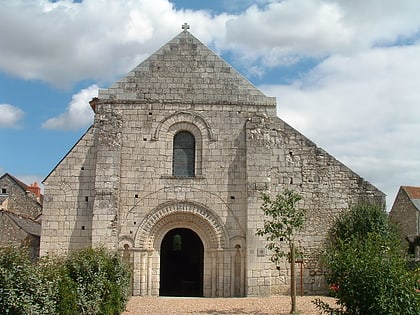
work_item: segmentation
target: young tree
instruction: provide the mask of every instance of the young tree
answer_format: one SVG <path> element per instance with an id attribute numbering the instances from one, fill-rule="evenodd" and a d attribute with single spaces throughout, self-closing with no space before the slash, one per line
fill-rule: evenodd
<path id="1" fill-rule="evenodd" d="M 305 221 L 305 210 L 297 208 L 297 204 L 303 197 L 291 190 L 287 189 L 273 198 L 269 193 L 262 193 L 261 198 L 263 202 L 261 208 L 265 216 L 263 228 L 257 229 L 256 235 L 265 237 L 267 243 L 266 248 L 272 252 L 271 261 L 277 264 L 282 257 L 290 254 L 291 272 L 291 299 L 292 305 L 291 314 L 296 313 L 296 290 L 295 267 L 295 233 L 302 229 Z M 287 254 L 284 250 L 283 242 L 288 242 L 289 251 Z"/>

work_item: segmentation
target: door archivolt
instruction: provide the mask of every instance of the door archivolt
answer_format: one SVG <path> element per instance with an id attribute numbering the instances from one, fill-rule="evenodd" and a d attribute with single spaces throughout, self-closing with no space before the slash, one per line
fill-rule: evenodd
<path id="1" fill-rule="evenodd" d="M 140 225 L 135 238 L 136 247 L 148 250 L 159 250 L 162 241 L 167 232 L 174 228 L 188 228 L 194 231 L 201 239 L 205 248 L 210 249 L 219 249 L 227 247 L 226 240 L 228 239 L 219 218 L 210 210 L 199 204 L 185 201 L 180 202 L 174 202 L 163 204 L 146 217 Z"/>

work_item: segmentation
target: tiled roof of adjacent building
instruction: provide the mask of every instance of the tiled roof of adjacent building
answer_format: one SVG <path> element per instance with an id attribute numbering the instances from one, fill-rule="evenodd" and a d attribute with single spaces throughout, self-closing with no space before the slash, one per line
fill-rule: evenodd
<path id="1" fill-rule="evenodd" d="M 408 186 L 402 186 L 401 188 L 405 191 L 411 200 L 418 210 L 420 210 L 420 187 Z"/>
<path id="2" fill-rule="evenodd" d="M 420 199 L 420 187 L 408 186 L 402 186 L 402 188 L 406 191 L 410 198 L 415 199 Z"/>
<path id="3" fill-rule="evenodd" d="M 0 210 L 0 213 L 4 214 L 6 216 L 16 224 L 16 225 L 27 233 L 32 235 L 39 236 L 41 235 L 41 224 L 32 219 L 28 218 L 22 216 L 9 211 L 4 210 Z"/>

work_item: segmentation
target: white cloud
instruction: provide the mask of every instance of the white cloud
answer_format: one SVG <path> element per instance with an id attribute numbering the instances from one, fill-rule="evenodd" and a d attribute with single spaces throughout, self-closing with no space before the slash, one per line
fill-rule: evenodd
<path id="1" fill-rule="evenodd" d="M 7 104 L 0 104 L 0 128 L 19 128 L 19 122 L 23 119 L 24 115 L 24 112 L 19 108 L 18 107 Z"/>
<path id="2" fill-rule="evenodd" d="M 394 195 L 398 188 L 395 183 L 402 185 L 417 185 L 420 177 L 420 119 L 420 95 L 417 90 L 420 77 L 420 44 L 402 47 L 385 47 L 368 50 L 352 56 L 333 55 L 325 60 L 300 80 L 296 80 L 292 85 L 274 85 L 262 87 L 266 94 L 276 96 L 278 103 L 278 116 L 283 119 L 363 176 L 375 183 L 388 194 L 388 205 L 392 204 Z"/>
<path id="3" fill-rule="evenodd" d="M 364 1 L 358 0 L 356 1 L 337 1 L 345 14 L 343 17 L 344 22 L 351 27 L 360 39 L 360 42 L 366 42 L 369 47 L 372 44 L 389 43 L 418 34 L 420 27 L 419 14 L 420 6 L 420 2 L 416 0 L 408 0 L 396 1 L 392 0 L 370 1 Z"/>
<path id="4" fill-rule="evenodd" d="M 168 0 L 141 0 L 137 1 L 123 0 L 119 1 L 109 0 L 85 0 L 79 4 L 67 1 L 50 2 L 46 0 L 31 1 L 17 0 L 4 2 L 0 11 L 0 50 L 2 54 L 0 61 L 0 70 L 25 79 L 39 79 L 57 86 L 66 86 L 83 79 L 92 79 L 100 81 L 111 80 L 127 72 L 166 41 L 181 31 L 181 25 L 186 21 L 192 25 L 192 31 L 200 34 L 200 38 L 204 41 L 214 38 L 209 34 L 224 34 L 223 27 L 227 15 L 212 16 L 204 11 L 176 11 Z"/>
<path id="5" fill-rule="evenodd" d="M 93 97 L 97 97 L 98 93 L 98 85 L 93 85 L 82 90 L 78 93 L 73 95 L 72 99 L 65 112 L 58 116 L 53 118 L 49 119 L 42 124 L 42 127 L 47 129 L 68 130 L 76 130 L 80 128 L 88 126 L 93 123 L 94 114 L 89 104 L 89 102 Z"/>
<path id="6" fill-rule="evenodd" d="M 286 65 L 299 61 L 303 57 L 308 57 L 322 58 L 336 53 L 345 54 L 353 54 L 378 45 L 391 44 L 397 41 L 418 36 L 420 28 L 420 20 L 417 15 L 420 10 L 420 2 L 416 0 L 405 0 L 399 3 L 393 0 L 373 1 L 304 0 L 287 0 L 273 2 L 264 7 L 252 6 L 245 12 L 228 21 L 226 27 L 226 41 L 217 43 L 223 49 L 232 49 L 244 63 L 259 61 L 265 66 Z"/>
<path id="7" fill-rule="evenodd" d="M 237 45 L 248 50 L 253 47 L 248 53 L 265 55 L 265 57 L 293 54 L 307 54 L 314 55 L 325 53 L 338 46 L 348 46 L 353 34 L 342 22 L 343 13 L 335 3 L 329 2 L 298 0 L 273 3 L 262 9 L 256 6 L 250 7 L 246 12 L 227 23 L 227 35 L 233 49 Z"/>
<path id="8" fill-rule="evenodd" d="M 207 44 L 213 43 L 218 51 L 233 50 L 238 60 L 258 74 L 264 67 L 296 63 L 304 56 L 324 57 L 334 53 L 353 53 L 382 44 L 388 44 L 418 35 L 420 24 L 418 17 L 420 2 L 416 0 L 349 1 L 329 0 L 262 0 L 245 11 L 234 14 L 212 14 L 208 11 L 176 10 L 169 0 L 141 0 L 137 1 L 123 0 L 85 0 L 80 3 L 64 0 L 52 3 L 46 0 L 29 1 L 18 0 L 3 2 L 0 14 L 0 50 L 2 54 L 0 61 L 0 70 L 24 79 L 39 79 L 55 85 L 65 86 L 83 79 L 93 79 L 101 82 L 113 80 L 127 72 L 181 30 L 180 26 L 187 21 L 191 26 L 191 32 Z M 240 0 L 241 6 L 251 2 L 247 0 Z"/>

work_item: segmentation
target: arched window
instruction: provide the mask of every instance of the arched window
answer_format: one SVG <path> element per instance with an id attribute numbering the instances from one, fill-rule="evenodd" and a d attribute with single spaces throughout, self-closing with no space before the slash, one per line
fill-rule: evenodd
<path id="1" fill-rule="evenodd" d="M 191 177 L 195 176 L 195 139 L 193 135 L 189 132 L 185 131 L 181 131 L 174 136 L 173 143 L 173 176 L 178 176 Z"/>
<path id="2" fill-rule="evenodd" d="M 173 236 L 173 240 L 172 249 L 174 251 L 181 251 L 182 249 L 182 238 L 180 234 L 177 234 Z"/>

